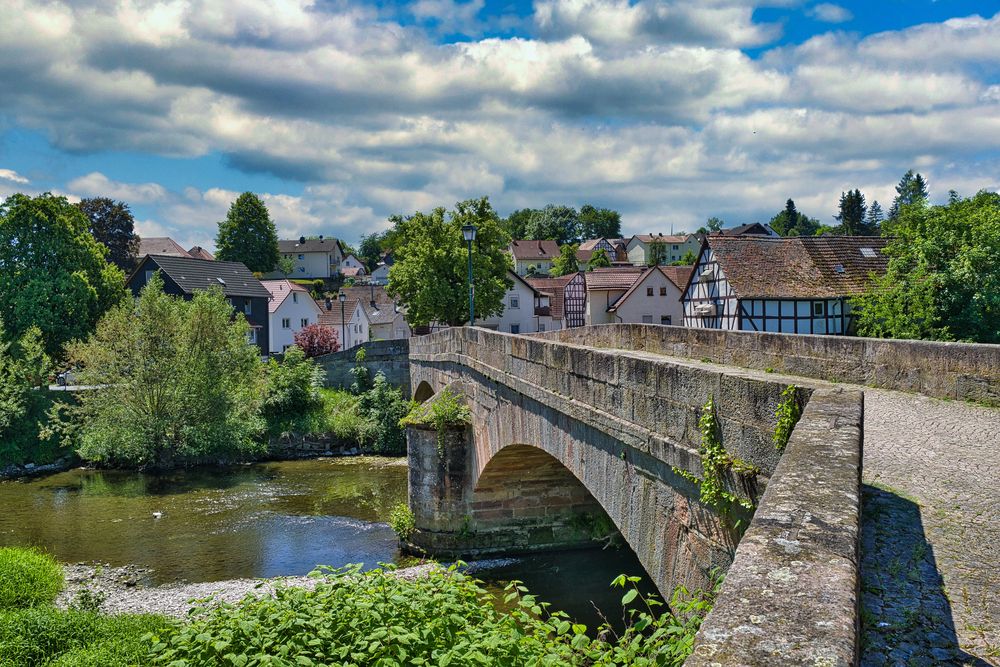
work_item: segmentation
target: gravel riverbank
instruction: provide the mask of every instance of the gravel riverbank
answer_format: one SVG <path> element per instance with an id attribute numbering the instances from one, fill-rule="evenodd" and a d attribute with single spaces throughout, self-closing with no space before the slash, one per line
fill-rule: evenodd
<path id="1" fill-rule="evenodd" d="M 88 591 L 100 601 L 100 611 L 110 614 L 131 613 L 154 613 L 183 618 L 195 605 L 192 601 L 211 597 L 218 602 L 236 603 L 249 594 L 263 595 L 272 594 L 277 585 L 313 588 L 319 579 L 304 576 L 267 579 L 237 579 L 213 582 L 168 584 L 160 586 L 148 586 L 143 583 L 150 571 L 135 566 L 113 567 L 96 564 L 79 563 L 64 566 L 66 585 L 55 604 L 64 608 L 80 598 L 81 592 Z M 433 569 L 444 566 L 434 562 L 428 562 L 397 570 L 397 576 L 412 579 L 425 575 Z M 468 563 L 466 571 L 470 573 L 513 563 L 511 558 Z"/>

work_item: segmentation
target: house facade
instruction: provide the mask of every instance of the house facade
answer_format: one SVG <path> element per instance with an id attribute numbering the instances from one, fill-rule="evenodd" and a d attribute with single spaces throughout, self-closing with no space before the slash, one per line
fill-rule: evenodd
<path id="1" fill-rule="evenodd" d="M 585 319 L 585 325 L 591 325 L 613 323 L 619 321 L 610 309 L 636 282 L 647 271 L 646 267 L 621 266 L 595 269 L 584 274 L 586 290 Z"/>
<path id="2" fill-rule="evenodd" d="M 318 323 L 321 313 L 320 308 L 312 298 L 306 288 L 288 280 L 263 280 L 261 283 L 270 294 L 268 306 L 270 338 L 269 351 L 272 355 L 281 353 L 294 344 L 294 335 L 306 326 Z"/>
<path id="3" fill-rule="evenodd" d="M 337 299 L 327 299 L 317 302 L 320 312 L 320 324 L 330 327 L 336 334 L 338 340 L 341 344 L 341 350 L 347 350 L 370 340 L 370 324 L 362 300 L 355 298 L 348 298 L 342 303 Z"/>
<path id="4" fill-rule="evenodd" d="M 548 275 L 553 266 L 553 262 L 560 253 L 559 245 L 554 240 L 512 240 L 509 249 L 514 261 L 514 271 L 519 276 L 527 276 L 534 268 L 534 273 Z"/>
<path id="5" fill-rule="evenodd" d="M 297 240 L 278 240 L 279 252 L 282 258 L 291 260 L 293 269 L 291 274 L 287 277 L 297 279 L 316 279 L 329 278 L 339 275 L 344 257 L 343 249 L 338 239 L 320 237 L 316 239 L 308 239 L 301 237 Z M 264 277 L 271 278 L 281 278 L 286 277 L 277 272 L 271 272 Z"/>
<path id="6" fill-rule="evenodd" d="M 647 266 L 651 264 L 654 254 L 659 253 L 659 264 L 669 264 L 673 262 L 682 260 L 685 255 L 690 252 L 696 255 L 700 248 L 700 243 L 695 234 L 667 235 L 661 234 L 634 235 L 627 243 L 626 250 L 628 261 L 634 266 Z"/>
<path id="7" fill-rule="evenodd" d="M 874 276 L 884 273 L 888 261 L 883 251 L 888 239 L 877 237 L 850 237 L 834 236 L 778 238 L 761 235 L 724 236 L 712 235 L 707 238 L 683 295 L 684 323 L 688 327 L 785 333 L 847 335 L 854 331 L 850 299 L 864 291 Z"/>
<path id="8" fill-rule="evenodd" d="M 539 292 L 549 296 L 550 314 L 552 321 L 552 328 L 569 328 L 583 326 L 586 320 L 586 282 L 582 271 L 555 278 L 526 278 L 527 282 Z"/>
<path id="9" fill-rule="evenodd" d="M 411 337 L 412 332 L 405 318 L 405 314 L 398 309 L 393 302 L 375 302 L 373 306 L 371 302 L 362 302 L 369 322 L 370 340 L 393 340 Z"/>
<path id="10" fill-rule="evenodd" d="M 607 309 L 609 314 L 613 314 L 615 322 L 667 325 L 682 325 L 684 312 L 681 297 L 692 267 L 668 267 L 658 266 L 649 268 L 635 280 L 632 286 Z"/>
<path id="11" fill-rule="evenodd" d="M 266 356 L 270 349 L 270 333 L 268 306 L 271 296 L 269 292 L 242 263 L 196 259 L 189 256 L 161 255 L 146 255 L 125 281 L 127 287 L 136 297 L 157 271 L 163 279 L 165 293 L 191 299 L 197 291 L 212 288 L 219 288 L 235 311 L 244 315 L 250 327 L 250 341 L 260 348 L 262 356 Z"/>
<path id="12" fill-rule="evenodd" d="M 500 315 L 481 319 L 477 318 L 476 325 L 509 333 L 530 333 L 553 330 L 561 327 L 561 323 L 553 320 L 550 296 L 539 291 L 520 276 L 508 270 L 507 276 L 512 282 L 512 286 L 504 296 L 503 304 L 504 310 Z"/>

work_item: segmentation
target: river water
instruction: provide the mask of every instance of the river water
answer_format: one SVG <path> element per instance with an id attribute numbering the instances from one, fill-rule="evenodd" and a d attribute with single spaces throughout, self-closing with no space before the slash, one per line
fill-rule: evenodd
<path id="1" fill-rule="evenodd" d="M 238 578 L 305 574 L 318 564 L 336 566 L 363 562 L 366 567 L 403 562 L 393 532 L 383 521 L 393 505 L 406 500 L 408 474 L 404 459 L 357 457 L 263 463 L 150 475 L 132 472 L 79 469 L 31 480 L 0 482 L 0 545 L 39 545 L 64 562 L 101 562 L 116 566 L 132 564 L 150 569 L 147 583 L 202 582 Z M 475 574 L 496 588 L 511 579 L 523 580 L 532 592 L 585 624 L 596 624 L 595 604 L 611 617 L 620 611 L 617 592 L 607 586 L 618 573 L 640 574 L 642 570 L 634 554 L 626 548 L 534 555 Z"/>

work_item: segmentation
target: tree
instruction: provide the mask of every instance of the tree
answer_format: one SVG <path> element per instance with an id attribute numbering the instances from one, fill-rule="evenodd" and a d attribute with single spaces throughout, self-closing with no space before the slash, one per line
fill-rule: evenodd
<path id="1" fill-rule="evenodd" d="M 649 245 L 649 249 L 647 257 L 647 266 L 651 266 L 666 265 L 668 254 L 666 244 L 661 241 L 652 241 Z"/>
<path id="2" fill-rule="evenodd" d="M 281 256 L 278 260 L 275 269 L 287 278 L 290 275 L 294 272 L 294 261 L 289 257 Z"/>
<path id="3" fill-rule="evenodd" d="M 528 226 L 533 216 L 539 215 L 541 211 L 537 209 L 526 208 L 513 211 L 504 221 L 507 231 L 511 238 L 519 240 L 528 238 L 527 233 Z"/>
<path id="4" fill-rule="evenodd" d="M 715 216 L 708 218 L 705 225 L 701 227 L 697 230 L 697 233 L 707 234 L 714 233 L 718 233 L 724 228 L 725 222 L 721 219 Z"/>
<path id="5" fill-rule="evenodd" d="M 248 342 L 249 327 L 242 314 L 235 315 L 219 288 L 197 292 L 191 301 L 163 293 L 163 281 L 156 273 L 135 302 L 127 301 L 108 312 L 101 320 L 93 336 L 70 347 L 71 357 L 81 365 L 80 382 L 103 387 L 98 391 L 78 392 L 76 416 L 79 432 L 81 457 L 108 464 L 163 468 L 210 457 L 259 451 L 257 438 L 265 428 L 259 413 L 264 393 L 264 377 L 257 347 Z"/>
<path id="6" fill-rule="evenodd" d="M 579 248 L 579 244 L 567 244 L 560 247 L 560 253 L 554 260 L 550 275 L 556 277 L 580 271 L 576 255 Z"/>
<path id="7" fill-rule="evenodd" d="M 266 365 L 266 385 L 262 408 L 262 414 L 269 425 L 294 423 L 296 418 L 305 415 L 319 407 L 322 403 L 319 390 L 322 386 L 324 372 L 315 362 L 308 358 L 303 350 L 294 345 L 286 349 L 281 363 L 272 357 Z"/>
<path id="8" fill-rule="evenodd" d="M 107 259 L 125 272 L 129 272 L 134 268 L 139 250 L 140 239 L 134 230 L 134 218 L 127 204 L 123 202 L 118 202 L 106 197 L 82 199 L 77 206 L 89 219 L 89 230 L 96 240 L 107 248 L 109 252 Z"/>
<path id="9" fill-rule="evenodd" d="M 336 352 L 341 348 L 336 332 L 330 327 L 315 323 L 301 328 L 293 337 L 294 343 L 308 358 Z"/>
<path id="10" fill-rule="evenodd" d="M 38 326 L 44 341 L 46 353 L 54 357 L 61 357 L 63 345 L 71 340 L 85 337 L 92 332 L 102 314 L 122 300 L 125 295 L 123 271 L 106 261 L 107 249 L 95 240 L 88 230 L 88 220 L 81 210 L 62 197 L 46 193 L 33 198 L 20 194 L 11 195 L 0 207 L 0 318 L 4 323 L 9 340 L 20 338 L 33 326 Z"/>
<path id="11" fill-rule="evenodd" d="M 51 363 L 44 350 L 41 332 L 37 327 L 32 327 L 18 339 L 6 342 L 0 325 L 0 467 L 13 463 L 21 463 L 27 460 L 38 461 L 30 457 L 37 449 L 41 424 L 46 418 L 46 410 L 50 403 L 47 387 Z"/>
<path id="12" fill-rule="evenodd" d="M 872 235 L 866 224 L 867 209 L 864 196 L 858 188 L 853 191 L 842 192 L 839 207 L 839 212 L 834 218 L 840 222 L 838 231 L 842 234 L 852 236 L 859 236 Z"/>
<path id="13" fill-rule="evenodd" d="M 689 266 L 694 265 L 697 260 L 697 256 L 692 250 L 688 250 L 682 257 L 680 260 L 674 262 L 670 265 L 677 266 Z"/>
<path id="14" fill-rule="evenodd" d="M 275 269 L 279 260 L 278 241 L 276 228 L 263 201 L 256 195 L 250 192 L 244 192 L 234 202 L 229 209 L 226 220 L 219 223 L 216 244 L 218 249 L 216 256 L 218 260 L 225 261 L 242 262 L 251 272 L 266 273 Z"/>
<path id="15" fill-rule="evenodd" d="M 598 248 L 593 253 L 588 263 L 588 271 L 591 271 L 596 268 L 611 267 L 611 262 L 607 254 L 606 250 L 602 248 Z"/>
<path id="16" fill-rule="evenodd" d="M 570 207 L 549 204 L 541 211 L 530 217 L 525 230 L 525 238 L 533 240 L 554 240 L 560 245 L 576 240 L 580 238 L 580 227 L 577 211 Z"/>
<path id="17" fill-rule="evenodd" d="M 378 263 L 383 254 L 382 241 L 384 237 L 383 233 L 376 232 L 362 236 L 358 249 L 358 256 L 365 264 L 369 270 L 373 270 Z"/>
<path id="18" fill-rule="evenodd" d="M 581 207 L 578 215 L 579 229 L 579 235 L 582 239 L 613 238 L 621 238 L 621 216 L 619 212 L 605 208 L 598 209 L 588 203 Z"/>
<path id="19" fill-rule="evenodd" d="M 982 191 L 974 197 L 932 207 L 903 205 L 893 226 L 893 239 L 884 251 L 890 257 L 887 271 L 854 303 L 860 311 L 858 330 L 864 336 L 970 341 L 984 343 L 1000 343 L 1000 194 Z"/>
<path id="20" fill-rule="evenodd" d="M 476 318 L 486 318 L 503 312 L 503 297 L 513 284 L 505 275 L 512 265 L 507 250 L 510 238 L 487 197 L 457 203 L 454 211 L 446 213 L 445 208 L 437 208 L 429 214 L 419 212 L 399 221 L 397 229 L 399 235 L 394 253 L 395 262 L 389 276 L 388 293 L 400 299 L 407 308 L 407 319 L 412 326 L 425 326 L 434 321 L 456 327 L 468 323 L 467 246 L 462 234 L 462 226 L 468 224 L 476 225 L 477 235 L 472 251 L 475 309 Z"/>
<path id="21" fill-rule="evenodd" d="M 813 236 L 820 232 L 824 229 L 817 220 L 797 211 L 793 199 L 788 199 L 784 210 L 775 215 L 768 223 L 775 232 L 782 236 Z"/>
<path id="22" fill-rule="evenodd" d="M 904 174 L 895 188 L 897 193 L 887 217 L 891 220 L 895 220 L 899 215 L 903 206 L 926 203 L 929 197 L 927 183 L 921 174 L 915 172 L 911 169 Z"/>
<path id="23" fill-rule="evenodd" d="M 387 455 L 400 455 L 406 453 L 406 431 L 399 423 L 412 409 L 413 403 L 404 398 L 400 389 L 391 386 L 381 371 L 375 376 L 372 388 L 361 395 L 357 410 L 375 424 L 372 447 L 375 453 Z"/>
<path id="24" fill-rule="evenodd" d="M 866 221 L 866 225 L 871 235 L 875 235 L 880 232 L 884 216 L 881 206 L 877 200 L 873 200 L 872 204 L 869 206 Z"/>

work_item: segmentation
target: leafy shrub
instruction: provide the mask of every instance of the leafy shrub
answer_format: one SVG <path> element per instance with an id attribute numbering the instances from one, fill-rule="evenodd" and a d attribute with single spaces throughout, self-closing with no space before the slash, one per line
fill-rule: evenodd
<path id="1" fill-rule="evenodd" d="M 409 540 L 415 529 L 415 518 L 407 503 L 400 503 L 393 507 L 389 517 L 389 524 L 392 529 L 400 540 L 405 541 Z"/>
<path id="2" fill-rule="evenodd" d="M 572 623 L 564 613 L 551 610 L 515 581 L 508 585 L 504 599 L 505 611 L 498 609 L 498 601 L 475 580 L 457 571 L 456 566 L 407 581 L 380 569 L 361 574 L 359 565 L 327 572 L 315 589 L 279 588 L 273 597 L 248 597 L 236 605 L 225 604 L 196 611 L 189 624 L 170 626 L 153 639 L 153 665 L 237 664 L 484 665 L 642 664 L 680 666 L 692 649 L 694 635 L 711 604 L 715 590 L 691 595 L 680 588 L 672 600 L 675 613 L 656 611 L 664 605 L 653 597 L 639 596 L 635 577 L 620 577 L 613 583 L 628 589 L 622 599 L 629 627 L 617 634 L 605 624 L 592 639 L 585 625 Z"/>
<path id="3" fill-rule="evenodd" d="M 51 604 L 62 588 L 64 583 L 62 568 L 50 555 L 34 548 L 12 547 L 0 548 L 0 610 L 32 608 Z"/>
<path id="4" fill-rule="evenodd" d="M 359 413 L 374 423 L 371 448 L 376 453 L 387 455 L 400 455 L 406 453 L 406 436 L 401 421 L 411 411 L 411 402 L 404 398 L 400 389 L 392 387 L 382 372 L 376 375 L 372 388 L 361 396 L 358 405 Z"/>
<path id="5" fill-rule="evenodd" d="M 370 372 L 364 364 L 366 357 L 366 352 L 364 347 L 360 347 L 355 354 L 355 366 L 348 371 L 354 379 L 350 389 L 353 394 L 359 395 L 369 390 L 372 386 Z"/>
<path id="6" fill-rule="evenodd" d="M 265 396 L 262 407 L 264 416 L 273 431 L 276 425 L 285 425 L 322 406 L 322 402 L 319 391 L 322 385 L 323 371 L 316 363 L 306 357 L 305 352 L 296 346 L 292 346 L 285 353 L 283 360 L 279 362 L 273 358 L 269 360 L 266 366 L 266 380 Z"/>
<path id="7" fill-rule="evenodd" d="M 0 467 L 10 464 L 29 462 L 43 463 L 52 460 L 54 452 L 39 442 L 40 431 L 47 420 L 46 414 L 52 402 L 47 386 L 51 363 L 45 352 L 40 330 L 36 327 L 32 327 L 16 341 L 4 342 L 6 335 L 0 325 Z"/>
<path id="8" fill-rule="evenodd" d="M 361 414 L 358 405 L 361 399 L 347 391 L 332 389 L 323 389 L 321 393 L 323 404 L 323 432 L 331 433 L 343 442 L 354 442 L 363 447 L 367 446 L 374 436 L 376 426 L 373 420 L 366 416 Z"/>
<path id="9" fill-rule="evenodd" d="M 150 643 L 145 637 L 150 634 L 162 631 L 170 622 L 165 618 L 152 615 L 126 615 L 106 616 L 91 612 L 61 611 L 51 607 L 11 611 L 0 611 L 0 663 L 6 667 L 34 667 L 41 664 L 50 667 L 126 667 L 146 664 Z"/>
<path id="10" fill-rule="evenodd" d="M 802 413 L 802 403 L 796 385 L 789 385 L 781 392 L 781 399 L 776 411 L 777 422 L 775 428 L 773 439 L 776 449 L 783 450 L 787 444 L 792 432 Z"/>
<path id="11" fill-rule="evenodd" d="M 294 334 L 294 344 L 303 351 L 308 358 L 336 352 L 340 349 L 340 343 L 333 328 L 315 323 L 302 328 Z"/>

